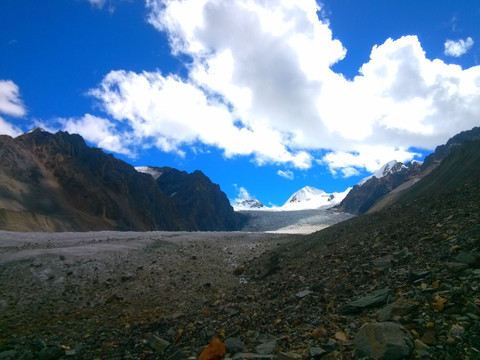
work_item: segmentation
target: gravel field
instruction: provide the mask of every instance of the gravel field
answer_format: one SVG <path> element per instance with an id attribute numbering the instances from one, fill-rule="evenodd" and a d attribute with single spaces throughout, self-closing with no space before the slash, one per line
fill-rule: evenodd
<path id="1" fill-rule="evenodd" d="M 128 327 L 133 322 L 153 322 L 159 318 L 180 316 L 202 306 L 208 300 L 216 297 L 248 280 L 233 275 L 233 270 L 239 265 L 269 250 L 286 241 L 286 236 L 278 234 L 231 232 L 126 232 L 52 233 L 19 233 L 0 231 L 0 352 L 7 343 L 38 342 L 54 342 L 66 348 L 73 349 L 85 340 L 89 340 L 93 332 Z"/>

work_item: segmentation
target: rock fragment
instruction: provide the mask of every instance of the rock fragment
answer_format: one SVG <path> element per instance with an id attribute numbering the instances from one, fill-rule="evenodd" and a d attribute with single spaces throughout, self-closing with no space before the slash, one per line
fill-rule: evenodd
<path id="1" fill-rule="evenodd" d="M 256 347 L 255 349 L 258 354 L 267 355 L 272 354 L 275 352 L 277 345 L 277 340 L 275 339 L 273 339 L 269 341 L 261 344 Z"/>
<path id="2" fill-rule="evenodd" d="M 415 301 L 406 299 L 402 297 L 393 303 L 386 306 L 379 312 L 378 317 L 378 321 L 383 322 L 391 320 L 395 316 L 405 316 L 409 314 L 416 309 L 420 305 Z"/>
<path id="3" fill-rule="evenodd" d="M 360 311 L 364 309 L 385 305 L 390 297 L 393 296 L 393 291 L 389 288 L 379 290 L 375 291 L 368 295 L 356 300 L 349 303 L 342 308 L 343 313 L 355 313 Z"/>
<path id="4" fill-rule="evenodd" d="M 213 338 L 210 342 L 205 348 L 200 355 L 198 359 L 201 360 L 219 360 L 223 358 L 226 353 L 226 347 L 224 343 L 218 338 Z"/>

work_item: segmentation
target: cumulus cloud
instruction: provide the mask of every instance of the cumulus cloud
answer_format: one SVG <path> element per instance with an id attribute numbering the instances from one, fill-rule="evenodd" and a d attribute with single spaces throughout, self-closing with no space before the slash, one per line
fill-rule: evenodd
<path id="1" fill-rule="evenodd" d="M 106 150 L 131 156 L 134 155 L 130 149 L 130 143 L 129 138 L 121 134 L 115 129 L 115 125 L 109 120 L 88 114 L 80 118 L 58 119 L 59 122 L 64 130 L 72 133 L 79 134 L 88 141 Z"/>
<path id="2" fill-rule="evenodd" d="M 20 97 L 19 92 L 19 87 L 13 81 L 9 80 L 0 80 L 0 113 L 1 113 L 15 117 L 20 117 L 25 115 L 26 111 L 23 103 Z"/>
<path id="3" fill-rule="evenodd" d="M 14 125 L 8 122 L 1 117 L 0 118 L 0 134 L 7 135 L 12 136 L 10 137 L 15 137 L 22 134 L 22 133 L 21 129 Z"/>
<path id="4" fill-rule="evenodd" d="M 460 39 L 457 41 L 447 39 L 444 45 L 446 47 L 445 48 L 444 52 L 446 56 L 459 57 L 463 55 L 469 51 L 472 47 L 474 43 L 473 39 L 470 37 L 466 38 L 468 39 L 462 40 L 464 39 Z"/>
<path id="5" fill-rule="evenodd" d="M 370 172 L 374 172 L 380 168 L 383 165 L 392 159 L 399 159 L 396 161 L 406 162 L 410 161 L 417 154 L 400 149 L 384 145 L 380 145 L 378 146 L 359 146 L 358 152 L 352 153 L 339 151 L 327 153 L 320 162 L 322 162 L 328 166 L 333 175 L 337 175 L 339 172 L 343 177 L 347 177 L 360 174 L 357 169 L 365 169 Z"/>
<path id="6" fill-rule="evenodd" d="M 19 91 L 19 87 L 13 81 L 9 80 L 0 80 L 0 114 L 2 114 L 13 117 L 21 117 L 26 114 L 26 110 L 24 105 L 20 97 Z M 14 137 L 19 135 L 22 133 L 21 129 L 17 126 L 0 117 L 0 134 L 5 134 Z"/>
<path id="7" fill-rule="evenodd" d="M 278 175 L 285 178 L 289 180 L 293 180 L 294 179 L 294 175 L 292 171 L 288 170 L 284 171 L 285 170 L 279 170 L 277 171 L 277 175 Z"/>
<path id="8" fill-rule="evenodd" d="M 329 166 L 332 173 L 350 176 L 362 169 L 374 171 L 384 163 L 393 159 L 404 161 L 415 157 L 412 147 L 431 149 L 458 132 L 476 126 L 480 117 L 480 66 L 464 69 L 437 59 L 427 59 L 417 36 L 390 39 L 372 48 L 369 61 L 361 67 L 358 76 L 349 81 L 330 67 L 347 56 L 347 51 L 333 35 L 328 22 L 318 18 L 319 5 L 313 0 L 285 1 L 147 0 L 148 20 L 155 28 L 167 34 L 173 55 L 187 55 L 191 60 L 186 78 L 152 72 L 111 71 L 90 94 L 98 99 L 108 115 L 114 119 L 115 127 L 128 127 L 131 138 L 166 151 L 181 152 L 183 147 L 201 143 L 222 149 L 226 157 L 252 155 L 258 164 L 272 163 L 285 164 L 302 169 L 308 169 L 316 159 Z M 310 154 L 317 149 L 327 149 L 327 154 L 319 160 Z"/>
<path id="9" fill-rule="evenodd" d="M 165 77 L 159 72 L 144 72 L 140 74 L 123 71 L 112 71 L 104 79 L 99 88 L 89 91 L 91 95 L 101 100 L 105 111 L 117 121 L 128 125 L 131 130 L 131 136 L 147 146 L 154 146 L 168 152 L 178 152 L 181 146 L 194 144 L 198 142 L 223 149 L 226 157 L 238 155 L 255 155 L 259 164 L 270 162 L 289 162 L 300 168 L 307 168 L 311 166 L 312 157 L 303 151 L 291 152 L 286 148 L 282 134 L 258 123 L 254 129 L 236 125 L 233 115 L 224 103 L 208 96 L 199 88 L 174 76 Z"/>

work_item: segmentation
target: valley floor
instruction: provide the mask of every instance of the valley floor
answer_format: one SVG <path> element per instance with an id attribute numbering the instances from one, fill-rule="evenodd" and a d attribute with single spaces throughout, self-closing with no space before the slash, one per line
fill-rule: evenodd
<path id="1" fill-rule="evenodd" d="M 244 287 L 246 279 L 233 273 L 236 267 L 288 240 L 284 235 L 237 232 L 152 232 L 20 233 L 0 231 L 0 358 L 36 358 L 47 348 L 53 353 L 58 349 L 58 356 L 44 357 L 53 359 L 70 354 L 70 358 L 93 359 L 116 358 L 114 354 L 124 341 L 137 341 L 120 336 L 122 330 L 168 321 L 171 325 L 170 333 L 180 331 L 185 314 L 205 312 L 205 321 L 208 321 L 208 309 L 233 289 Z M 132 358 L 148 358 L 156 354 L 155 349 L 142 343 L 159 330 L 150 329 L 137 340 L 146 349 Z M 206 327 L 205 334 L 199 335 L 203 340 L 216 334 Z M 200 349 L 191 349 L 193 353 Z"/>
<path id="2" fill-rule="evenodd" d="M 213 337 L 224 340 L 230 359 L 322 360 L 343 359 L 480 359 L 480 182 L 476 181 L 437 197 L 428 197 L 342 222 L 310 235 L 296 235 L 236 232 L 230 233 L 173 233 L 163 232 L 141 233 L 59 233 L 53 234 L 0 232 L 0 359 L 103 359 L 196 359 Z"/>

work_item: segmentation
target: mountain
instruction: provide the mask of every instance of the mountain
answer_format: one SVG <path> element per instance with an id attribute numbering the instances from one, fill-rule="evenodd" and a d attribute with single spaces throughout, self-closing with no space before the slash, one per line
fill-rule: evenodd
<path id="1" fill-rule="evenodd" d="M 138 167 L 137 170 L 151 175 L 155 180 L 161 191 L 167 195 L 182 217 L 194 227 L 189 230 L 202 231 L 211 231 L 215 230 L 219 231 L 238 230 L 243 224 L 244 218 L 241 214 L 235 213 L 225 193 L 222 192 L 219 185 L 212 183 L 210 179 L 198 170 L 190 174 L 170 167 Z"/>
<path id="2" fill-rule="evenodd" d="M 398 202 L 402 204 L 413 201 L 421 197 L 434 196 L 442 196 L 442 194 L 448 194 L 463 186 L 471 188 L 479 183 L 480 175 L 480 137 L 469 140 L 465 140 L 464 143 L 458 143 L 448 151 L 439 165 L 411 187 L 404 192 Z"/>
<path id="3" fill-rule="evenodd" d="M 310 186 L 306 186 L 293 194 L 285 203 L 285 204 L 277 210 L 285 210 L 289 211 L 294 210 L 299 210 L 316 209 L 322 207 L 330 207 L 340 203 L 350 190 L 350 188 L 344 192 L 340 193 L 333 193 L 329 194 L 322 190 Z"/>
<path id="4" fill-rule="evenodd" d="M 258 299 L 261 295 L 269 299 L 261 310 L 264 317 L 256 323 L 248 324 L 254 330 L 264 323 L 270 324 L 279 318 L 277 309 L 285 309 L 292 301 L 287 297 L 275 296 L 280 293 L 296 295 L 297 301 L 285 316 L 297 320 L 301 326 L 309 327 L 317 319 L 319 309 L 329 316 L 328 320 L 318 325 L 322 333 L 318 343 L 323 349 L 340 327 L 353 346 L 341 346 L 318 358 L 343 359 L 365 358 L 373 359 L 479 359 L 480 327 L 477 288 L 465 284 L 478 284 L 480 261 L 479 243 L 480 225 L 480 140 L 471 140 L 458 145 L 428 174 L 411 186 L 400 202 L 375 212 L 352 218 L 305 237 L 293 239 L 272 251 L 262 255 L 245 265 L 256 287 Z M 292 341 L 299 350 L 307 347 L 308 337 L 303 345 L 300 334 Z M 465 319 L 460 335 L 453 335 L 460 318 Z M 274 333 L 278 337 L 291 335 L 290 327 L 283 333 Z M 404 355 L 398 354 L 400 339 L 404 347 Z"/>
<path id="5" fill-rule="evenodd" d="M 376 211 L 396 201 L 404 191 L 434 170 L 450 153 L 458 148 L 464 143 L 480 139 L 480 127 L 476 127 L 471 130 L 462 132 L 449 139 L 445 145 L 441 145 L 436 148 L 435 152 L 427 156 L 422 164 L 416 160 L 406 164 L 395 162 L 391 162 L 387 164 L 375 174 L 356 185 L 345 198 L 336 208 L 337 210 L 354 214 L 363 214 L 371 209 Z M 382 201 L 378 200 L 385 197 Z"/>
<path id="6" fill-rule="evenodd" d="M 391 174 L 401 171 L 402 169 L 406 167 L 404 164 L 395 160 L 393 160 L 385 164 L 375 173 L 361 180 L 357 185 L 361 186 L 367 182 L 369 180 L 374 177 L 378 178 L 379 179 Z"/>
<path id="7" fill-rule="evenodd" d="M 200 226 L 193 219 L 183 216 L 182 211 L 160 187 L 152 176 L 138 172 L 130 165 L 96 148 L 88 147 L 81 136 L 60 131 L 54 134 L 39 129 L 16 137 L 0 136 L 0 225 L 0 229 L 19 231 L 81 231 L 104 230 L 134 230 L 139 231 L 162 230 L 196 230 Z M 222 209 L 222 217 L 229 209 Z"/>
<path id="8" fill-rule="evenodd" d="M 269 209 L 262 203 L 257 199 L 254 197 L 251 198 L 242 200 L 235 203 L 234 206 L 235 211 L 250 210 L 265 210 Z"/>

